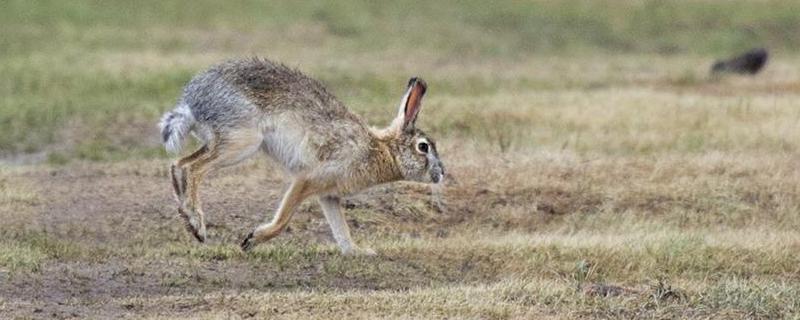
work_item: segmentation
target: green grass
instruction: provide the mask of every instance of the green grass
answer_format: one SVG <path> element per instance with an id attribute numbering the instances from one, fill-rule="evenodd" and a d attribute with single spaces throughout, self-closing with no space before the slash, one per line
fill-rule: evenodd
<path id="1" fill-rule="evenodd" d="M 54 259 L 65 261 L 76 258 L 81 254 L 81 250 L 78 246 L 51 238 L 44 234 L 40 233 L 8 234 L 5 229 L 3 233 L 5 239 L 0 244 L 0 266 L 15 272 L 31 272 L 40 271 L 43 264 L 49 260 Z"/>
<path id="2" fill-rule="evenodd" d="M 762 44 L 786 56 L 800 47 L 800 7 L 793 1 L 628 1 L 505 2 L 489 5 L 482 1 L 448 2 L 401 1 L 382 5 L 364 1 L 305 3 L 247 1 L 223 4 L 207 1 L 188 6 L 177 1 L 148 1 L 134 4 L 122 1 L 7 1 L 0 5 L 0 51 L 0 74 L 0 154 L 55 152 L 53 164 L 75 159 L 106 160 L 160 156 L 153 127 L 158 115 L 173 104 L 183 84 L 196 72 L 223 58 L 255 54 L 277 58 L 324 80 L 354 109 L 374 121 L 387 119 L 384 107 L 394 104 L 400 88 L 411 72 L 428 76 L 437 96 L 481 96 L 511 90 L 608 86 L 609 81 L 589 81 L 578 74 L 565 73 L 566 79 L 540 78 L 532 74 L 471 74 L 451 67 L 446 73 L 434 73 L 430 66 L 454 63 L 453 59 L 468 66 L 511 61 L 538 63 L 541 56 L 574 56 L 579 60 L 596 54 L 691 55 L 727 54 Z M 675 81 L 683 86 L 697 81 L 695 73 L 682 69 Z M 688 137 L 679 148 L 696 149 L 706 145 L 700 137 Z M 407 64 L 409 55 L 420 61 L 420 66 L 380 68 L 381 64 Z M 451 132 L 447 118 L 433 122 L 443 135 Z M 512 142 L 501 142 L 501 149 L 511 148 Z M 481 140 L 503 139 L 487 134 Z M 584 149 L 577 140 L 572 147 Z"/>
<path id="3" fill-rule="evenodd" d="M 3 23 L 17 32 L 6 33 L 2 46 L 6 52 L 19 53 L 42 48 L 42 41 L 57 39 L 49 48 L 58 48 L 61 43 L 74 48 L 105 49 L 153 46 L 152 38 L 161 38 L 156 47 L 169 50 L 191 45 L 191 41 L 181 41 L 180 36 L 163 33 L 148 36 L 148 31 L 170 28 L 180 31 L 221 29 L 248 32 L 275 28 L 278 34 L 299 25 L 320 25 L 336 44 L 361 47 L 370 50 L 413 43 L 415 47 L 447 52 L 463 52 L 493 55 L 515 54 L 572 49 L 601 49 L 614 51 L 689 52 L 716 52 L 720 50 L 743 49 L 757 42 L 776 48 L 796 49 L 800 41 L 796 35 L 800 21 L 795 13 L 799 6 L 793 1 L 703 1 L 559 1 L 505 2 L 491 5 L 480 1 L 439 2 L 407 1 L 379 4 L 366 1 L 350 1 L 330 3 L 301 3 L 250 1 L 222 4 L 211 1 L 202 1 L 191 6 L 175 1 L 149 1 L 133 4 L 122 1 L 110 2 L 11 1 L 4 3 Z"/>

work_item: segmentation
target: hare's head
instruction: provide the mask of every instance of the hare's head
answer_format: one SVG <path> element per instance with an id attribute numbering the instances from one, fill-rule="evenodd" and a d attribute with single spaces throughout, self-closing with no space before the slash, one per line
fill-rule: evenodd
<path id="1" fill-rule="evenodd" d="M 434 140 L 426 135 L 423 131 L 414 126 L 422 104 L 422 98 L 428 88 L 425 81 L 419 78 L 411 78 L 408 83 L 408 87 L 400 105 L 397 116 L 389 127 L 383 130 L 383 135 L 392 142 L 395 160 L 399 167 L 404 180 L 439 183 L 444 179 L 444 167 L 439 157 Z"/>

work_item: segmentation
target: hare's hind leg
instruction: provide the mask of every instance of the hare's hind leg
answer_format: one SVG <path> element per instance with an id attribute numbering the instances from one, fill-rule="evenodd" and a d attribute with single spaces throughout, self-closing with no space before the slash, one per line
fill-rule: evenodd
<path id="1" fill-rule="evenodd" d="M 198 156 L 190 155 L 186 162 L 179 161 L 174 171 L 182 173 L 180 177 L 173 176 L 173 183 L 183 194 L 183 198 L 179 208 L 179 212 L 186 222 L 187 228 L 198 241 L 204 242 L 207 234 L 204 215 L 198 195 L 199 187 L 205 176 L 213 170 L 238 163 L 255 153 L 260 146 L 262 138 L 256 134 L 233 133 L 217 139 L 197 152 Z"/>
<path id="2" fill-rule="evenodd" d="M 188 182 L 193 175 L 190 166 L 199 160 L 204 159 L 210 156 L 211 150 L 208 145 L 204 145 L 193 153 L 176 161 L 170 168 L 171 178 L 175 196 L 178 204 L 178 213 L 183 218 L 187 230 L 197 239 L 201 242 L 205 241 L 204 230 L 201 234 L 202 217 L 199 221 L 196 217 L 199 215 L 194 211 L 193 204 L 187 207 L 187 200 L 186 196 L 190 186 Z"/>
<path id="3" fill-rule="evenodd" d="M 206 172 L 205 167 L 208 163 L 219 157 L 219 152 L 215 144 L 209 144 L 202 147 L 192 154 L 179 160 L 171 167 L 172 181 L 178 203 L 178 211 L 180 216 L 184 219 L 187 230 L 200 242 L 204 242 L 206 237 L 204 217 L 197 195 L 198 186 Z"/>
<path id="4" fill-rule="evenodd" d="M 184 166 L 193 162 L 209 151 L 207 145 L 203 145 L 203 146 L 191 154 L 176 161 L 171 165 L 170 170 L 171 178 L 175 196 L 179 206 L 182 206 L 184 202 L 187 184 L 187 180 L 184 171 Z"/>
<path id="5" fill-rule="evenodd" d="M 271 222 L 259 225 L 249 234 L 245 238 L 241 245 L 242 250 L 248 251 L 259 243 L 266 241 L 278 235 L 286 226 L 290 220 L 296 207 L 305 199 L 309 196 L 317 192 L 318 188 L 311 182 L 298 177 L 293 182 L 285 194 Z"/>

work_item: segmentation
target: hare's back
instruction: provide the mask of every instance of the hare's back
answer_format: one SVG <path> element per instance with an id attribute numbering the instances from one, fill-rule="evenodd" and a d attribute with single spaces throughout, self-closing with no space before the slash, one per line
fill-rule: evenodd
<path id="1" fill-rule="evenodd" d="M 281 64 L 258 58 L 233 60 L 217 65 L 193 78 L 184 90 L 183 101 L 188 104 L 199 121 L 208 120 L 212 123 L 219 116 L 251 118 L 255 116 L 293 112 L 296 116 L 312 122 L 323 122 L 340 121 L 361 123 L 360 119 L 352 113 L 318 81 L 307 76 L 301 72 Z"/>
<path id="2" fill-rule="evenodd" d="M 323 84 L 299 71 L 278 63 L 263 59 L 255 58 L 251 59 L 229 61 L 218 66 L 219 72 L 223 75 L 224 79 L 247 97 L 254 104 L 260 109 L 265 112 L 299 111 L 310 115 L 325 116 L 341 116 L 348 117 L 350 113 L 338 99 L 326 90 Z"/>

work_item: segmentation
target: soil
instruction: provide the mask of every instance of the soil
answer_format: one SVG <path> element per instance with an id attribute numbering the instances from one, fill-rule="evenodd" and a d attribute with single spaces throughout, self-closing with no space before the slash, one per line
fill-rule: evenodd
<path id="1" fill-rule="evenodd" d="M 440 252 L 384 252 L 375 257 L 342 257 L 333 244 L 328 227 L 315 201 L 306 201 L 295 215 L 287 231 L 251 255 L 239 252 L 237 244 L 257 224 L 270 218 L 286 183 L 282 175 L 263 163 L 255 163 L 214 173 L 203 185 L 201 196 L 209 227 L 209 244 L 195 243 L 184 228 L 178 216 L 164 163 L 86 164 L 57 168 L 36 167 L 8 172 L 5 178 L 8 185 L 35 193 L 36 198 L 6 206 L 14 209 L 0 215 L 6 223 L 0 230 L 8 238 L 24 239 L 32 234 L 46 239 L 45 251 L 51 256 L 37 270 L 1 271 L 0 310 L 7 314 L 49 318 L 119 317 L 138 315 L 142 306 L 132 302 L 141 297 L 188 295 L 198 296 L 216 292 L 241 292 L 249 290 L 323 290 L 382 289 L 405 290 L 412 287 L 459 282 L 484 282 L 496 280 L 497 276 L 491 271 L 493 261 Z M 492 206 L 525 205 L 529 201 L 517 194 L 500 194 L 467 182 L 450 181 L 444 188 L 444 198 L 433 199 L 429 186 L 412 183 L 396 183 L 379 186 L 346 198 L 344 205 L 352 231 L 359 239 L 385 239 L 444 238 L 484 219 L 475 203 L 486 203 Z M 285 261 L 275 257 L 283 246 L 291 251 L 305 246 L 326 248 L 311 254 L 289 254 Z M 543 217 L 563 212 L 563 195 L 555 195 L 553 204 L 541 204 Z M 177 315 L 186 306 L 165 304 L 162 310 L 145 310 L 152 314 Z M 210 246 L 209 256 L 197 257 L 187 251 Z M 339 265 L 364 267 L 368 271 L 329 270 Z M 458 273 L 451 272 L 454 265 L 461 266 Z"/>

